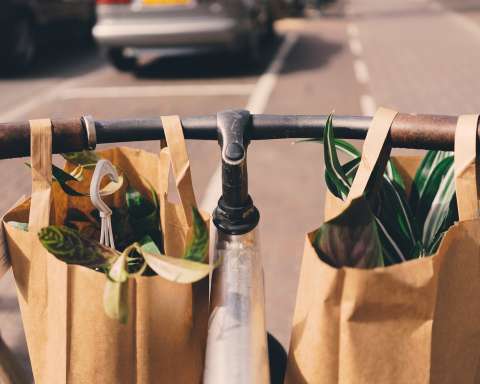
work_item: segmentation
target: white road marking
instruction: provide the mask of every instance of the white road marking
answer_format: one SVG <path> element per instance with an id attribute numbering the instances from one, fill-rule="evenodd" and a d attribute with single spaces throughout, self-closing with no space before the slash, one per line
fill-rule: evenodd
<path id="1" fill-rule="evenodd" d="M 350 23 L 347 26 L 347 34 L 351 37 L 358 37 L 359 33 L 358 26 L 357 28 L 356 24 Z"/>
<path id="2" fill-rule="evenodd" d="M 353 55 L 358 56 L 359 56 L 362 54 L 363 50 L 362 44 L 358 38 L 352 38 L 350 39 L 349 40 L 349 46 L 351 51 Z"/>
<path id="3" fill-rule="evenodd" d="M 295 34 L 288 34 L 276 54 L 273 60 L 270 64 L 265 73 L 261 75 L 248 101 L 246 108 L 248 110 L 253 114 L 260 114 L 265 110 L 267 103 L 278 79 L 279 74 L 284 64 L 285 60 L 292 48 L 298 40 L 298 36 Z"/>
<path id="4" fill-rule="evenodd" d="M 79 85 L 86 80 L 92 80 L 103 75 L 111 69 L 110 67 L 102 67 L 83 76 L 82 76 L 60 82 L 47 89 L 46 91 L 37 94 L 23 103 L 18 105 L 14 108 L 8 110 L 0 115 L 0 122 L 8 122 L 18 120 L 28 115 L 33 111 L 46 103 L 51 102 L 57 99 L 58 94 L 68 89 Z"/>
<path id="5" fill-rule="evenodd" d="M 366 84 L 368 83 L 370 79 L 368 69 L 364 61 L 360 60 L 361 59 L 356 59 L 353 64 L 354 64 L 354 70 L 355 76 L 358 82 L 362 84 Z"/>
<path id="6" fill-rule="evenodd" d="M 246 108 L 253 114 L 259 114 L 264 112 L 265 108 L 278 79 L 279 74 L 289 53 L 299 38 L 296 34 L 287 34 L 286 37 L 266 71 L 260 77 L 247 103 Z M 212 212 L 216 205 L 221 194 L 221 166 L 218 166 L 213 174 L 207 186 L 203 199 L 200 204 L 200 207 L 207 212 Z"/>
<path id="7" fill-rule="evenodd" d="M 142 86 L 120 86 L 92 87 L 65 89 L 61 92 L 59 96 L 62 100 L 79 99 L 112 98 L 144 98 L 170 96 L 225 96 L 248 95 L 253 91 L 255 84 L 182 84 L 178 85 Z"/>
<path id="8" fill-rule="evenodd" d="M 360 98 L 360 105 L 362 112 L 363 116 L 372 116 L 375 114 L 377 107 L 375 102 L 373 98 L 369 95 L 362 95 Z"/>

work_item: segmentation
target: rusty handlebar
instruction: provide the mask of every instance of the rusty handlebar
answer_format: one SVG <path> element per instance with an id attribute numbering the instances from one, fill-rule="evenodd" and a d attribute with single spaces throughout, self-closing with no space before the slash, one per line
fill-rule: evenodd
<path id="1" fill-rule="evenodd" d="M 399 114 L 392 125 L 391 134 L 392 147 L 422 149 L 453 150 L 457 116 Z M 249 140 L 259 140 L 297 138 L 321 138 L 328 115 L 252 115 L 252 123 L 247 135 Z M 106 120 L 95 120 L 96 140 L 98 144 L 119 142 L 157 140 L 163 139 L 164 135 L 160 118 L 146 118 L 142 119 Z M 53 130 L 53 152 L 57 153 L 77 151 L 88 148 L 87 133 L 82 118 L 52 120 Z M 30 131 L 28 122 L 18 122 L 16 123 L 0 123 L 0 159 L 28 156 L 30 152 Z M 181 118 L 186 139 L 203 140 L 218 140 L 217 117 L 213 115 Z M 333 121 L 336 137 L 347 139 L 364 139 L 372 118 L 357 116 L 335 116 Z"/>

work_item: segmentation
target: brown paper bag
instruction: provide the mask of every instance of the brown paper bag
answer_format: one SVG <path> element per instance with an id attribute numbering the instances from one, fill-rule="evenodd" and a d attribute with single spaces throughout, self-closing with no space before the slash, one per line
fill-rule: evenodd
<path id="1" fill-rule="evenodd" d="M 456 188 L 460 221 L 449 229 L 435 255 L 387 267 L 371 269 L 333 268 L 319 259 L 312 245 L 314 231 L 307 236 L 300 276 L 286 378 L 286 383 L 331 384 L 393 383 L 406 384 L 480 383 L 480 303 L 478 296 L 480 289 L 480 221 L 478 217 L 478 199 L 476 177 L 476 133 L 478 116 L 464 116 L 459 119 L 455 141 L 455 162 Z M 381 109 L 376 115 L 367 136 L 360 166 L 347 202 L 363 193 L 370 178 L 374 166 L 379 162 L 386 150 L 385 140 L 396 112 Z M 393 159 L 410 185 L 420 159 L 402 157 Z M 326 217 L 335 217 L 347 206 L 329 194 L 326 204 Z"/>
<path id="2" fill-rule="evenodd" d="M 31 121 L 32 185 L 32 197 L 7 213 L 3 222 L 20 304 L 31 362 L 36 382 L 41 384 L 86 383 L 200 383 L 202 375 L 208 316 L 208 277 L 192 284 L 180 284 L 155 276 L 141 276 L 128 281 L 129 320 L 126 325 L 106 316 L 103 306 L 103 292 L 106 275 L 87 268 L 63 263 L 47 252 L 38 240 L 37 231 L 50 223 L 62 224 L 68 208 L 73 207 L 89 213 L 93 208 L 89 198 L 67 196 L 56 183 L 52 184 L 51 165 L 51 124 L 49 120 Z M 168 117 L 167 140 L 169 146 L 158 155 L 130 148 L 114 148 L 100 152 L 100 156 L 109 160 L 128 176 L 129 184 L 147 195 L 150 185 L 154 185 L 161 201 L 162 227 L 168 256 L 181 256 L 190 232 L 191 208 L 195 203 L 186 148 L 179 117 Z M 171 161 L 182 204 L 177 205 L 167 202 L 168 176 Z M 123 203 L 124 188 L 105 200 L 116 207 Z M 29 232 L 21 231 L 8 224 L 9 221 L 29 222 Z M 90 178 L 87 173 L 78 189 L 88 190 Z"/>

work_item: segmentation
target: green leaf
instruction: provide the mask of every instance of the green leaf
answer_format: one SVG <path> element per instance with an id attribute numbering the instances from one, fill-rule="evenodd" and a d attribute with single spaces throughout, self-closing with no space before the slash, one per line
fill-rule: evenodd
<path id="1" fill-rule="evenodd" d="M 77 230 L 69 228 L 65 226 L 57 226 L 53 225 L 41 229 L 38 236 L 43 246 L 53 255 L 60 260 L 68 264 L 75 264 L 93 268 L 99 268 L 107 266 L 118 257 L 118 253 L 111 249 L 103 246 L 81 235 Z"/>
<path id="2" fill-rule="evenodd" d="M 143 255 L 149 267 L 155 271 L 158 275 L 167 280 L 174 282 L 186 284 L 192 283 L 200 280 L 208 276 L 215 267 L 208 264 L 193 261 L 181 258 L 176 258 L 163 255 L 151 254 L 143 251 Z"/>
<path id="3" fill-rule="evenodd" d="M 405 192 L 402 188 L 388 177 L 384 175 L 382 182 L 376 196 L 371 206 L 377 219 L 379 230 L 383 245 L 386 251 L 394 261 L 399 262 L 407 260 L 413 257 L 414 253 L 414 249 L 418 246 L 419 238 L 419 233 L 418 226 L 408 204 Z"/>
<path id="4" fill-rule="evenodd" d="M 160 226 L 160 218 L 158 197 L 153 187 L 150 188 L 151 196 L 151 200 L 142 195 L 139 191 L 131 187 L 129 187 L 126 192 L 126 202 L 128 209 L 128 216 L 130 225 L 136 237 L 136 241 L 142 239 L 145 235 L 149 235 L 154 241 L 159 249 L 163 252 L 163 241 Z"/>
<path id="5" fill-rule="evenodd" d="M 361 155 L 360 151 L 353 145 L 349 142 L 339 139 L 335 139 L 334 142 L 336 149 L 348 155 L 353 158 L 358 157 L 362 156 Z M 324 139 L 304 139 L 296 141 L 296 143 L 311 142 L 320 143 L 324 143 Z"/>
<path id="6" fill-rule="evenodd" d="M 320 258 L 330 265 L 338 268 L 342 267 L 373 268 L 385 265 L 384 264 L 381 245 L 374 217 L 364 197 L 353 200 L 351 203 L 340 215 L 325 223 L 317 230 L 314 237 L 313 244 Z"/>
<path id="7" fill-rule="evenodd" d="M 417 205 L 419 200 L 422 196 L 429 179 L 431 178 L 434 170 L 441 161 L 448 157 L 452 157 L 452 153 L 443 151 L 428 151 L 421 163 L 417 169 L 412 185 L 410 196 L 410 205 L 413 212 L 417 212 Z"/>
<path id="8" fill-rule="evenodd" d="M 442 177 L 440 184 L 434 195 L 435 196 L 429 208 L 423 227 L 422 240 L 426 248 L 430 248 L 432 243 L 435 243 L 438 233 L 442 232 L 445 225 L 445 222 L 450 213 L 451 204 L 455 194 L 454 171 L 453 164 Z M 429 190 L 430 185 L 427 184 L 424 195 L 430 195 Z"/>
<path id="9" fill-rule="evenodd" d="M 71 163 L 75 165 L 91 168 L 95 167 L 96 163 L 101 159 L 96 152 L 92 151 L 84 150 L 85 151 L 65 153 L 61 154 L 64 159 Z"/>
<path id="10" fill-rule="evenodd" d="M 137 190 L 129 185 L 126 192 L 126 202 L 128 209 L 130 215 L 135 218 L 143 218 L 147 216 L 156 211 L 156 207 L 154 202 L 145 197 Z"/>
<path id="11" fill-rule="evenodd" d="M 140 244 L 142 251 L 150 254 L 159 255 L 162 253 L 153 240 L 148 234 L 141 239 Z"/>
<path id="12" fill-rule="evenodd" d="M 331 181 L 335 186 L 342 199 L 346 198 L 350 189 L 350 185 L 348 179 L 343 170 L 337 155 L 334 140 L 335 141 L 332 121 L 333 115 L 328 116 L 324 133 L 324 158 L 326 170 Z"/>
<path id="13" fill-rule="evenodd" d="M 404 190 L 405 190 L 405 184 L 403 179 L 400 173 L 396 167 L 392 160 L 388 160 L 386 168 L 385 173 L 388 178 L 394 183 L 396 184 Z"/>
<path id="14" fill-rule="evenodd" d="M 126 192 L 126 202 L 128 209 L 128 213 L 133 228 L 136 233 L 142 234 L 146 234 L 159 229 L 159 220 L 158 207 L 156 204 L 156 196 L 153 201 L 153 202 L 144 196 L 137 190 L 129 186 Z"/>
<path id="15" fill-rule="evenodd" d="M 185 259 L 193 261 L 200 262 L 204 261 L 208 253 L 209 241 L 209 235 L 207 226 L 204 221 L 198 210 L 194 207 L 192 207 L 193 215 L 193 235 L 186 247 L 183 257 Z"/>
<path id="16" fill-rule="evenodd" d="M 352 182 L 358 168 L 360 161 L 360 157 L 357 157 L 343 165 L 342 166 L 343 171 L 347 177 L 350 187 Z M 330 173 L 325 170 L 325 178 L 327 186 L 329 190 L 332 194 L 338 198 L 342 199 L 341 193 L 340 193 L 331 177 Z"/>
<path id="17" fill-rule="evenodd" d="M 415 214 L 421 233 L 425 233 L 426 220 L 442 184 L 443 182 L 443 190 L 447 187 L 449 182 L 451 184 L 450 195 L 450 199 L 453 197 L 454 188 L 453 177 L 453 156 L 449 156 L 444 158 L 434 166 L 432 168 L 427 177 L 421 190 L 419 190 L 420 196 L 416 205 L 416 209 Z M 447 203 L 444 196 L 441 201 L 437 201 L 437 203 L 443 203 L 450 204 L 450 200 Z M 446 181 L 447 184 L 443 181 L 448 174 L 449 181 Z M 429 246 L 424 242 L 423 240 L 424 245 Z M 425 235 L 421 238 L 425 239 Z"/>

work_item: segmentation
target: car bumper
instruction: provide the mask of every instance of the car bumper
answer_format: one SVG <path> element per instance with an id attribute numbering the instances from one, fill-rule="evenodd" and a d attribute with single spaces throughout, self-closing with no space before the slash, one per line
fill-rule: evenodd
<path id="1" fill-rule="evenodd" d="M 200 18 L 185 18 L 184 19 L 174 18 L 170 20 L 156 20 L 149 22 L 142 20 L 141 24 L 137 20 L 127 21 L 113 21 L 105 20 L 98 23 L 93 30 L 93 35 L 99 44 L 108 47 L 124 47 L 139 48 L 172 47 L 212 45 L 230 45 L 234 44 L 239 34 L 237 23 L 234 19 L 226 17 L 219 18 L 205 17 Z"/>

